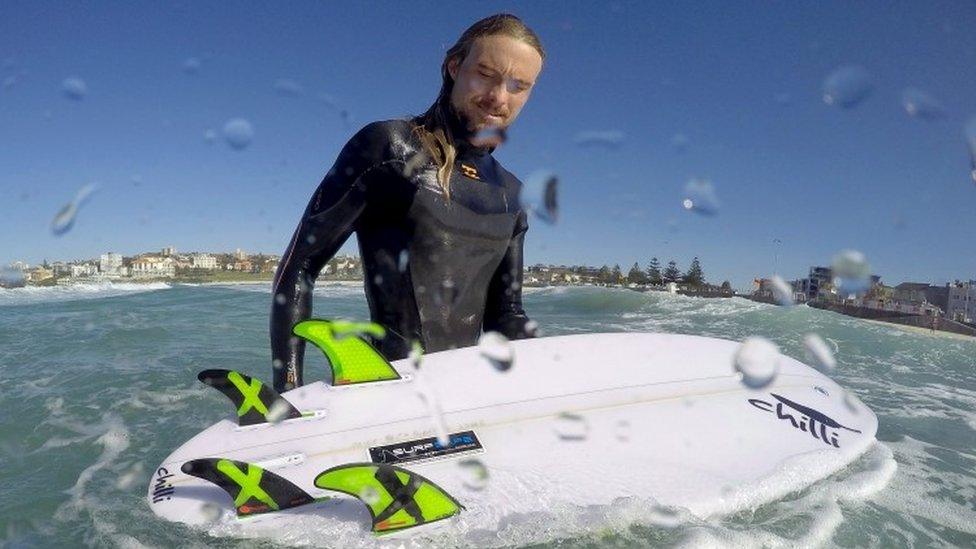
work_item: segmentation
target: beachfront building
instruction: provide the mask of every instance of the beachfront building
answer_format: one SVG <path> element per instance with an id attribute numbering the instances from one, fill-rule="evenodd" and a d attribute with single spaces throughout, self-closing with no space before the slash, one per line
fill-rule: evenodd
<path id="1" fill-rule="evenodd" d="M 194 254 L 192 257 L 192 267 L 198 269 L 214 270 L 218 268 L 216 259 L 214 256 L 207 254 Z"/>
<path id="2" fill-rule="evenodd" d="M 166 246 L 168 247 L 164 247 L 161 251 L 161 255 L 164 257 L 171 257 L 176 255 L 176 248 L 172 246 Z"/>
<path id="3" fill-rule="evenodd" d="M 98 267 L 93 263 L 82 263 L 80 264 L 74 264 L 70 265 L 70 277 L 75 278 L 95 276 L 98 272 Z"/>
<path id="4" fill-rule="evenodd" d="M 144 256 L 133 260 L 131 267 L 131 275 L 135 278 L 170 278 L 175 276 L 176 266 L 176 261 L 169 257 Z"/>
<path id="5" fill-rule="evenodd" d="M 976 280 L 971 280 L 966 283 L 957 282 L 948 286 L 948 302 L 946 316 L 950 319 L 968 323 L 976 323 Z"/>
<path id="6" fill-rule="evenodd" d="M 247 259 L 247 254 L 239 248 L 237 248 L 233 255 L 234 259 L 238 261 L 243 261 Z"/>
<path id="7" fill-rule="evenodd" d="M 102 275 L 108 277 L 119 277 L 124 276 L 127 274 L 123 265 L 123 258 L 121 254 L 110 252 L 100 255 L 99 270 Z"/>
<path id="8" fill-rule="evenodd" d="M 41 283 L 54 277 L 53 271 L 42 266 L 38 266 L 26 272 L 25 279 L 32 284 L 36 284 Z"/>

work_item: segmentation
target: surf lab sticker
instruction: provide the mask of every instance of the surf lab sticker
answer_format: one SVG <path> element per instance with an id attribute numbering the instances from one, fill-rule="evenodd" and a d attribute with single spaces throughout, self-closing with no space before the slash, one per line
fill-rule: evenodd
<path id="1" fill-rule="evenodd" d="M 382 464 L 400 464 L 462 454 L 473 453 L 482 451 L 483 447 L 473 431 L 465 431 L 449 435 L 450 444 L 446 447 L 442 446 L 435 437 L 426 438 L 369 448 L 370 459 L 373 463 Z"/>
<path id="2" fill-rule="evenodd" d="M 826 415 L 812 408 L 799 404 L 779 395 L 770 393 L 779 402 L 773 403 L 759 399 L 749 399 L 748 402 L 759 410 L 775 414 L 777 419 L 788 423 L 793 428 L 810 434 L 813 438 L 839 449 L 838 439 L 840 430 L 845 430 L 860 434 L 861 431 L 841 425 L 840 423 Z M 832 430 L 829 434 L 830 437 L 828 441 L 828 427 Z"/>

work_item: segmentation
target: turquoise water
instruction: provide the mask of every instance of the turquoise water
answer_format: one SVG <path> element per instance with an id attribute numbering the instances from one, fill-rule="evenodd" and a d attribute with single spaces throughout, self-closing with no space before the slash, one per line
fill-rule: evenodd
<path id="1" fill-rule="evenodd" d="M 111 547 L 256 546 L 256 542 L 224 538 L 155 519 L 144 498 L 149 473 L 173 448 L 227 414 L 226 402 L 194 378 L 204 368 L 232 368 L 267 379 L 270 370 L 267 328 L 270 297 L 268 285 L 214 286 L 152 285 L 0 290 L 0 540 L 13 547 L 98 545 Z M 672 546 L 842 546 L 846 547 L 975 546 L 976 538 L 976 341 L 876 324 L 804 307 L 785 309 L 737 299 L 710 300 L 594 288 L 528 290 L 525 307 L 547 335 L 607 331 L 654 331 L 696 334 L 739 340 L 756 334 L 771 339 L 788 355 L 804 360 L 802 336 L 815 331 L 837 350 L 836 380 L 859 396 L 879 417 L 878 443 L 846 470 L 778 501 L 726 517 L 704 520 L 686 517 L 679 525 L 634 507 L 588 513 L 565 511 L 541 524 L 509 525 L 489 540 L 500 545 L 534 545 L 638 547 L 654 543 Z M 317 289 L 317 315 L 364 320 L 367 307 L 360 287 L 329 286 Z M 310 356 L 306 378 L 323 379 L 322 359 Z M 290 542 L 328 546 L 331 538 L 310 534 Z"/>

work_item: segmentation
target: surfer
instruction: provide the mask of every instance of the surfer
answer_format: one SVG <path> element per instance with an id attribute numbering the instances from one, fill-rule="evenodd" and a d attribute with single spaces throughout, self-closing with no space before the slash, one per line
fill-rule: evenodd
<path id="1" fill-rule="evenodd" d="M 313 195 L 282 258 L 274 280 L 270 330 L 275 390 L 283 391 L 303 384 L 304 341 L 291 334 L 293 325 L 312 316 L 312 290 L 319 273 L 352 233 L 356 233 L 364 274 L 364 288 L 372 321 L 386 329 L 386 337 L 374 343 L 390 359 L 404 358 L 415 341 L 427 352 L 474 345 L 483 331 L 497 331 L 514 340 L 535 335 L 521 302 L 523 239 L 529 224 L 519 201 L 520 181 L 491 156 L 529 97 L 546 55 L 536 34 L 516 16 L 499 13 L 472 24 L 446 53 L 441 69 L 443 87 L 430 109 L 417 117 L 369 123 L 349 140 Z"/>

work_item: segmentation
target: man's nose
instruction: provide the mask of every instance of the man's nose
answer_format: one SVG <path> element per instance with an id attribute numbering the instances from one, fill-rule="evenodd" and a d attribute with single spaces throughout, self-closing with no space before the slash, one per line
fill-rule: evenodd
<path id="1" fill-rule="evenodd" d="M 505 104 L 507 101 L 509 93 L 504 81 L 493 86 L 489 89 L 488 98 L 493 106 L 499 106 Z"/>

